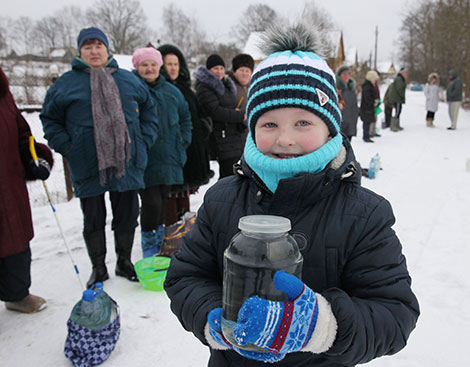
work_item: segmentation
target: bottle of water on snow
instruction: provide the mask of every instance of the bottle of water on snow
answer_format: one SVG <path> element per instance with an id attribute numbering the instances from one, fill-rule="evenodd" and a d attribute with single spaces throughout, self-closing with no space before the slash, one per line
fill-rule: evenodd
<path id="1" fill-rule="evenodd" d="M 83 327 L 93 330 L 97 330 L 106 326 L 113 321 L 117 314 L 116 305 L 103 289 L 102 283 L 96 283 L 91 288 L 84 291 L 82 298 L 79 302 L 77 302 L 72 311 L 70 318 L 73 322 Z"/>
<path id="2" fill-rule="evenodd" d="M 368 177 L 371 179 L 375 179 L 376 175 L 377 168 L 377 164 L 375 158 L 376 157 L 372 157 L 370 161 L 368 172 Z"/>

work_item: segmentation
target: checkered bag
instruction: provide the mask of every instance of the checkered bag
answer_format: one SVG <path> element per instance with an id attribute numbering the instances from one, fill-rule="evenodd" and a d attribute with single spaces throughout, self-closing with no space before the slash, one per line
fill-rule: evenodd
<path id="1" fill-rule="evenodd" d="M 117 314 L 115 319 L 103 328 L 96 330 L 92 330 L 79 325 L 69 319 L 67 323 L 68 332 L 64 349 L 65 356 L 71 361 L 75 367 L 86 367 L 95 366 L 100 364 L 107 360 L 114 349 L 120 335 L 120 321 L 119 308 L 116 303 Z"/>

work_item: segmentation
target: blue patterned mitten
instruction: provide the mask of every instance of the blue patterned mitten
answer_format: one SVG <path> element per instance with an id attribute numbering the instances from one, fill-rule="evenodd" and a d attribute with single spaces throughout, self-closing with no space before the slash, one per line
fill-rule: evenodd
<path id="1" fill-rule="evenodd" d="M 206 336 L 207 339 L 212 348 L 218 350 L 223 350 L 232 349 L 241 355 L 247 358 L 270 363 L 278 362 L 284 358 L 286 354 L 269 352 L 263 353 L 258 353 L 250 351 L 243 350 L 232 345 L 224 336 L 222 332 L 221 325 L 221 320 L 223 309 L 221 308 L 216 308 L 211 311 L 208 315 L 208 331 L 212 340 L 211 340 Z M 213 342 L 214 341 L 219 345 L 214 345 Z"/>
<path id="2" fill-rule="evenodd" d="M 233 335 L 238 344 L 242 346 L 248 343 L 254 344 L 271 352 L 283 354 L 300 351 L 309 341 L 315 329 L 319 312 L 316 294 L 298 278 L 281 270 L 274 275 L 274 284 L 277 289 L 285 293 L 288 299 L 282 302 L 268 300 L 257 297 L 251 297 L 244 302 L 238 314 L 238 320 L 233 329 Z"/>

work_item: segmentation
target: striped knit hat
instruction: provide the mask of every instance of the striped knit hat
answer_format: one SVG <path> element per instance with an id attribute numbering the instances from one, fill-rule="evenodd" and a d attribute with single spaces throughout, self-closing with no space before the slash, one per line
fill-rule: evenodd
<path id="1" fill-rule="evenodd" d="M 313 113 L 322 119 L 327 126 L 332 137 L 336 136 L 340 130 L 341 114 L 338 104 L 338 98 L 335 85 L 335 75 L 324 59 L 313 51 L 321 50 L 322 41 L 321 36 L 304 25 L 300 24 L 287 29 L 279 27 L 272 27 L 265 37 L 264 43 L 267 47 L 268 57 L 258 65 L 252 76 L 248 93 L 247 111 L 248 121 L 252 135 L 255 140 L 255 126 L 258 119 L 264 113 L 274 109 L 283 108 L 301 108 Z"/>

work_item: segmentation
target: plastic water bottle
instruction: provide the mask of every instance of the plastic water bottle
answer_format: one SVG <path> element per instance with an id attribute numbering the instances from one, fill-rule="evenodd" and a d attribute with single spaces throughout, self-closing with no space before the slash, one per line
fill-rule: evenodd
<path id="1" fill-rule="evenodd" d="M 377 164 L 375 159 L 373 156 L 370 161 L 368 172 L 368 177 L 371 179 L 375 179 L 376 175 L 377 168 Z"/>
<path id="2" fill-rule="evenodd" d="M 381 161 L 380 156 L 377 152 L 374 157 L 374 158 L 376 162 L 376 175 L 377 175 L 379 170 L 381 170 Z"/>
<path id="3" fill-rule="evenodd" d="M 113 301 L 103 289 L 102 283 L 96 283 L 91 288 L 84 291 L 82 298 L 79 302 L 77 302 L 72 311 L 70 318 L 73 322 L 83 327 L 93 330 L 97 330 L 106 326 L 113 321 L 117 314 L 116 306 Z"/>
<path id="4" fill-rule="evenodd" d="M 286 299 L 285 294 L 274 287 L 273 278 L 276 271 L 282 270 L 301 278 L 303 259 L 296 241 L 289 233 L 291 226 L 290 220 L 284 217 L 264 215 L 253 215 L 239 218 L 239 231 L 232 239 L 224 254 L 223 310 L 222 325 L 222 331 L 225 337 L 233 344 L 242 349 L 262 353 L 267 351 L 249 343 L 244 346 L 239 346 L 233 337 L 232 331 L 238 317 L 238 313 L 243 303 L 247 298 L 255 296 L 274 301 L 282 301 Z"/>

